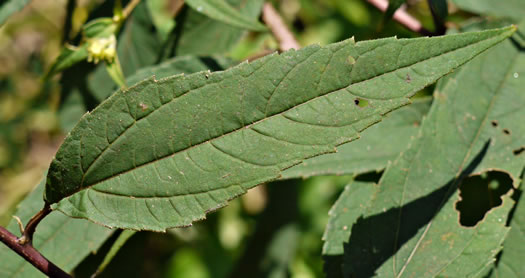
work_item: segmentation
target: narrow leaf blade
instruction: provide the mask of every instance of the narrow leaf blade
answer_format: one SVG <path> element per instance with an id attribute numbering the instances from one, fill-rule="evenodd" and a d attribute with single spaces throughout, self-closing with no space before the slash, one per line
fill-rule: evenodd
<path id="1" fill-rule="evenodd" d="M 45 198 L 53 207 L 71 216 L 87 218 L 111 227 L 162 231 L 170 227 L 190 225 L 194 221 L 205 217 L 205 213 L 224 206 L 226 202 L 258 184 L 278 178 L 283 170 L 299 163 L 306 158 L 334 151 L 336 146 L 358 138 L 360 131 L 381 120 L 383 115 L 410 102 L 409 97 L 419 90 L 512 34 L 516 28 L 508 28 L 440 37 L 400 40 L 393 38 L 355 43 L 351 40 L 323 47 L 315 46 L 266 57 L 251 63 L 244 63 L 226 71 L 213 73 L 203 72 L 187 76 L 176 76 L 170 79 L 145 81 L 126 91 L 117 92 L 90 114 L 85 115 L 65 140 L 51 165 Z M 355 104 L 357 100 L 368 101 L 365 108 Z M 406 82 L 406 75 L 411 75 L 411 82 Z"/>

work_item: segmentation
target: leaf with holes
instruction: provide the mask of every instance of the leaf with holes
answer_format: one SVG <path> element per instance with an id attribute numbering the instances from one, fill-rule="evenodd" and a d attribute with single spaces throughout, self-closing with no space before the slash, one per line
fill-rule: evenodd
<path id="1" fill-rule="evenodd" d="M 90 113 L 84 116 L 63 143 L 51 164 L 44 198 L 53 208 L 74 217 L 86 218 L 110 227 L 163 231 L 167 228 L 190 225 L 193 221 L 204 218 L 206 213 L 224 206 L 227 201 L 242 194 L 248 189 L 261 183 L 279 178 L 281 171 L 313 156 L 334 151 L 336 146 L 358 138 L 360 131 L 381 120 L 382 115 L 409 103 L 409 96 L 514 33 L 515 26 L 501 29 L 431 38 L 401 39 L 390 38 L 356 43 L 349 40 L 323 47 L 311 46 L 300 50 L 267 56 L 251 63 L 243 63 L 222 72 L 203 72 L 190 75 L 180 75 L 158 81 L 154 79 L 144 81 L 127 90 L 117 92 Z M 412 77 L 410 83 L 405 79 L 408 74 Z"/>
<path id="2" fill-rule="evenodd" d="M 522 68 L 522 52 L 508 39 L 500 45 L 481 55 L 439 83 L 434 94 L 435 99 L 428 116 L 423 122 L 420 133 L 409 148 L 386 170 L 380 181 L 371 203 L 367 205 L 366 212 L 352 225 L 350 235 L 345 240 L 342 264 L 344 276 L 368 277 L 373 275 L 393 277 L 435 277 L 440 276 L 473 277 L 486 269 L 500 249 L 508 229 L 505 225 L 507 216 L 513 205 L 507 193 L 503 198 L 503 205 L 492 209 L 474 227 L 463 227 L 458 220 L 458 205 L 459 193 L 455 190 L 464 185 L 463 180 L 467 175 L 477 175 L 497 168 L 504 172 L 509 184 L 517 185 L 525 162 L 525 158 L 512 155 L 512 146 L 519 146 L 524 139 L 523 125 L 514 119 L 524 118 L 525 96 L 515 82 L 523 82 L 513 74 Z M 504 132 L 507 130 L 518 130 L 517 134 Z"/>

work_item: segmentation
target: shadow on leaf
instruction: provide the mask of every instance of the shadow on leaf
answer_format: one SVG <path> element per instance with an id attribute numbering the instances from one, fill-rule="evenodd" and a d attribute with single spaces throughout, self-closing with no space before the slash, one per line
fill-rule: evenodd
<path id="1" fill-rule="evenodd" d="M 471 174 L 484 157 L 491 141 L 487 141 L 483 148 L 467 167 L 462 171 L 459 177 L 452 179 L 441 187 L 427 195 L 408 203 L 401 207 L 396 207 L 388 209 L 382 213 L 365 217 L 360 217 L 352 227 L 350 238 L 344 245 L 344 254 L 337 256 L 324 256 L 325 264 L 324 270 L 328 277 L 372 277 L 380 266 L 390 258 L 396 254 L 400 247 L 416 235 L 418 231 L 431 221 L 456 190 L 463 178 Z"/>

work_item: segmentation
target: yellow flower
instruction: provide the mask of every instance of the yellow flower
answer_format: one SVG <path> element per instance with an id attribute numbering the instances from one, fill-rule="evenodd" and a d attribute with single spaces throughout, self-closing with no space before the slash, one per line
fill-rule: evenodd
<path id="1" fill-rule="evenodd" d="M 116 56 L 116 43 L 117 41 L 115 35 L 112 34 L 111 36 L 104 38 L 98 38 L 92 39 L 88 41 L 88 62 L 94 62 L 96 65 L 101 59 L 109 63 L 113 62 Z"/>

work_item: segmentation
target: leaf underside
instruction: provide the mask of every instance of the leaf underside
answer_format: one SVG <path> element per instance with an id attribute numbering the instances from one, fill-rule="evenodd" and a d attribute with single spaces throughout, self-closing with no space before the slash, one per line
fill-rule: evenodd
<path id="1" fill-rule="evenodd" d="M 419 90 L 512 34 L 515 27 L 432 38 L 400 39 L 391 38 L 357 43 L 349 40 L 324 47 L 312 46 L 300 50 L 271 55 L 251 63 L 243 63 L 226 71 L 176 76 L 158 81 L 153 79 L 147 80 L 125 91 L 119 91 L 89 114 L 85 115 L 65 140 L 51 165 L 45 196 L 46 201 L 70 216 L 86 218 L 110 227 L 163 231 L 167 228 L 190 225 L 193 221 L 204 218 L 206 212 L 222 207 L 226 202 L 258 184 L 278 178 L 283 170 L 299 163 L 306 158 L 334 151 L 336 146 L 358 138 L 360 131 L 381 120 L 383 115 L 410 102 L 409 97 Z"/>

